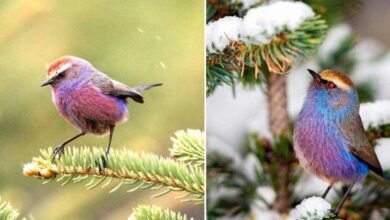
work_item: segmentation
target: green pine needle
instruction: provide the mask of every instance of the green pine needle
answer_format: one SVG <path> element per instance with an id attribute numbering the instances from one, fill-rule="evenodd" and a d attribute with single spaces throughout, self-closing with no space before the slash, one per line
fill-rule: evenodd
<path id="1" fill-rule="evenodd" d="M 0 199 L 0 220 L 16 220 L 19 215 L 19 211 L 13 208 L 11 204 L 8 202 L 1 202 L 1 197 Z"/>
<path id="2" fill-rule="evenodd" d="M 153 206 L 147 206 L 141 205 L 143 206 L 137 206 L 139 207 L 133 209 L 133 213 L 132 214 L 129 218 L 129 220 L 149 220 L 147 219 L 154 220 L 193 220 L 193 218 L 188 218 L 184 213 L 184 215 L 179 212 L 175 212 L 168 209 L 163 210 L 161 207 Z"/>
<path id="3" fill-rule="evenodd" d="M 124 149 L 120 150 L 112 149 L 108 157 L 104 156 L 104 149 L 95 147 L 91 148 L 87 147 L 67 147 L 64 154 L 59 161 L 57 158 L 51 165 L 52 148 L 41 150 L 41 155 L 34 158 L 32 163 L 26 164 L 23 171 L 25 175 L 44 179 L 46 183 L 55 180 L 65 185 L 70 182 L 78 183 L 90 178 L 90 180 L 86 185 L 87 190 L 100 186 L 104 187 L 109 186 L 113 178 L 121 181 L 109 192 L 113 192 L 124 185 L 134 185 L 134 188 L 127 191 L 130 192 L 141 189 L 154 189 L 164 187 L 171 191 L 183 191 L 192 195 L 191 200 L 198 204 L 203 203 L 204 197 L 204 172 L 202 168 L 198 167 L 189 167 L 182 162 L 148 153 L 138 153 Z"/>
<path id="4" fill-rule="evenodd" d="M 204 167 L 205 143 L 204 138 L 204 133 L 199 130 L 194 130 L 188 129 L 187 131 L 181 130 L 176 132 L 174 137 L 171 138 L 173 145 L 170 151 L 171 156 L 178 160 L 183 162 L 189 166 L 193 166 L 198 167 L 196 166 Z"/>
<path id="5" fill-rule="evenodd" d="M 269 44 L 251 45 L 247 45 L 243 42 L 232 41 L 230 45 L 226 48 L 223 53 L 216 54 L 212 53 L 207 53 L 207 95 L 211 95 L 217 86 L 225 84 L 230 86 L 234 85 L 234 79 L 238 77 L 246 84 L 257 84 L 262 82 L 260 74 L 268 73 L 275 73 L 284 74 L 288 72 L 303 59 L 307 58 L 324 40 L 326 34 L 327 24 L 318 16 L 307 18 L 295 31 L 290 31 L 285 28 L 275 35 Z M 254 77 L 246 77 L 245 74 L 250 74 Z"/>

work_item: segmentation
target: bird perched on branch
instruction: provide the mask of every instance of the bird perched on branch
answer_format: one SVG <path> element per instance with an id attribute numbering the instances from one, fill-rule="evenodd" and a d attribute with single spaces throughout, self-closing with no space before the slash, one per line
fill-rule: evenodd
<path id="1" fill-rule="evenodd" d="M 341 202 L 333 212 L 337 215 L 342 208 L 343 204 L 355 183 L 363 181 L 370 170 L 382 177 L 384 176 L 382 169 L 374 150 L 369 141 L 364 129 L 359 113 L 359 102 L 357 92 L 351 79 L 344 74 L 334 70 L 324 70 L 319 74 L 312 70 L 308 70 L 312 76 L 313 80 L 308 90 L 304 104 L 295 124 L 294 135 L 294 148 L 298 159 L 301 165 L 307 170 L 322 179 L 328 182 L 329 186 L 321 197 L 325 198 L 334 183 L 339 182 L 349 183 L 349 187 Z"/>
<path id="2" fill-rule="evenodd" d="M 98 135 L 103 135 L 109 133 L 109 142 L 106 151 L 106 156 L 109 152 L 115 125 L 126 120 L 128 116 L 127 101 L 127 97 L 138 103 L 143 103 L 144 100 L 140 93 L 153 87 L 163 85 L 160 83 L 137 86 L 133 88 L 112 79 L 92 66 L 88 61 L 77 57 L 69 56 L 64 56 L 54 61 L 49 67 L 47 74 L 47 80 L 40 86 L 45 86 L 50 85 L 52 89 L 52 99 L 57 109 L 67 122 L 80 130 L 80 133 L 62 143 L 54 149 L 52 157 L 53 162 L 58 154 L 59 159 L 64 151 L 65 146 L 72 141 L 88 133 Z"/>

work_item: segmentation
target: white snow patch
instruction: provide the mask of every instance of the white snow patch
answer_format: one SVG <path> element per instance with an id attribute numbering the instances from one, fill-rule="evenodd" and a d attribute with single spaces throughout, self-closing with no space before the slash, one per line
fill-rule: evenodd
<path id="1" fill-rule="evenodd" d="M 311 197 L 305 199 L 298 205 L 289 213 L 288 220 L 309 219 L 322 219 L 330 216 L 331 215 L 330 211 L 331 207 L 331 204 L 322 198 L 320 197 Z"/>
<path id="2" fill-rule="evenodd" d="M 389 150 L 390 146 L 390 138 L 383 138 L 378 140 L 377 139 L 377 144 L 375 148 L 376 153 L 380 162 L 382 166 L 385 170 L 390 168 L 390 154 Z"/>
<path id="3" fill-rule="evenodd" d="M 222 52 L 231 41 L 240 41 L 249 44 L 268 44 L 275 35 L 286 29 L 292 31 L 299 27 L 301 23 L 309 17 L 313 17 L 315 15 L 312 9 L 304 3 L 300 2 L 279 1 L 263 6 L 258 7 L 249 10 L 243 19 L 232 16 L 227 16 L 215 21 L 210 22 L 206 27 L 206 47 L 208 52 L 213 53 Z"/>
<path id="4" fill-rule="evenodd" d="M 271 187 L 267 186 L 259 186 L 261 187 L 257 187 L 256 192 L 258 195 L 265 199 L 265 200 L 268 204 L 272 204 L 274 201 L 276 197 L 276 193 L 275 192 Z"/>
<path id="5" fill-rule="evenodd" d="M 309 17 L 313 17 L 315 15 L 312 9 L 307 5 L 301 2 L 280 1 L 269 5 L 255 8 L 249 10 L 243 20 L 244 21 L 243 38 L 244 42 L 251 44 L 265 44 L 269 43 L 275 34 L 279 33 L 285 29 L 292 31 L 299 27 L 301 23 Z"/>
<path id="6" fill-rule="evenodd" d="M 229 45 L 231 41 L 238 41 L 241 33 L 242 25 L 242 19 L 238 17 L 232 16 L 228 16 L 220 19 L 216 21 L 210 22 L 206 27 L 206 46 L 208 51 L 212 53 L 221 52 Z"/>
<path id="7" fill-rule="evenodd" d="M 236 97 L 233 97 L 232 88 L 228 86 L 221 86 L 217 88 L 213 95 L 207 98 L 207 134 L 221 139 L 231 147 L 238 149 L 243 145 L 243 139 L 247 134 L 247 130 L 249 122 L 253 123 L 255 125 L 258 123 L 265 126 L 266 124 L 265 120 L 267 116 L 265 112 L 266 108 L 266 98 L 259 88 L 250 90 L 243 88 L 242 84 L 236 85 Z M 265 127 L 260 131 L 269 131 Z M 227 150 L 221 147 L 221 151 L 225 151 Z"/>
<path id="8" fill-rule="evenodd" d="M 377 126 L 382 124 L 386 124 L 390 123 L 390 100 L 382 100 L 380 101 L 376 101 L 374 102 L 361 104 L 360 109 L 360 113 L 364 127 L 367 128 L 371 125 L 372 126 Z"/>

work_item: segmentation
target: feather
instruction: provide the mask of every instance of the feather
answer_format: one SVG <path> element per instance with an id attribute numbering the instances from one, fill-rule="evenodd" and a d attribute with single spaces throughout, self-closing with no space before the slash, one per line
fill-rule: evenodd
<path id="1" fill-rule="evenodd" d="M 363 126 L 360 116 L 358 114 L 351 117 L 353 119 L 344 121 L 341 127 L 341 131 L 343 132 L 349 143 L 348 147 L 347 147 L 350 152 L 360 160 L 367 164 L 371 170 L 380 176 L 384 177 L 383 171 L 375 152 L 372 146 L 369 141 Z"/>
<path id="2" fill-rule="evenodd" d="M 134 89 L 138 92 L 139 92 L 150 89 L 151 88 L 158 86 L 160 86 L 163 84 L 161 83 L 157 83 L 153 84 L 147 84 L 135 87 Z"/>
<path id="3" fill-rule="evenodd" d="M 104 74 L 98 73 L 100 74 L 96 74 L 91 78 L 90 82 L 104 93 L 108 95 L 109 95 L 124 99 L 129 98 L 133 99 L 136 102 L 140 103 L 144 103 L 144 101 L 142 95 L 135 89 L 115 80 L 110 79 L 109 77 Z"/>

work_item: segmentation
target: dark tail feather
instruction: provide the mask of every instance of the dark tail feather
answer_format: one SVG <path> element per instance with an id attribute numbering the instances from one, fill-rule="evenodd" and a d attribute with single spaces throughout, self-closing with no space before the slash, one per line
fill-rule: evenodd
<path id="1" fill-rule="evenodd" d="M 143 97 L 140 95 L 136 94 L 133 94 L 128 96 L 129 97 L 135 101 L 135 102 L 140 103 L 144 103 Z"/>
<path id="2" fill-rule="evenodd" d="M 163 84 L 161 83 L 157 83 L 153 84 L 149 84 L 138 86 L 134 88 L 137 92 L 139 92 L 150 89 L 151 88 L 158 86 L 160 86 Z"/>
<path id="3" fill-rule="evenodd" d="M 144 103 L 143 97 L 141 96 L 140 92 L 157 86 L 161 86 L 163 84 L 161 83 L 158 83 L 154 84 L 148 84 L 139 86 L 132 88 L 133 90 L 128 97 L 129 97 L 135 101 L 136 102 L 140 103 Z"/>

